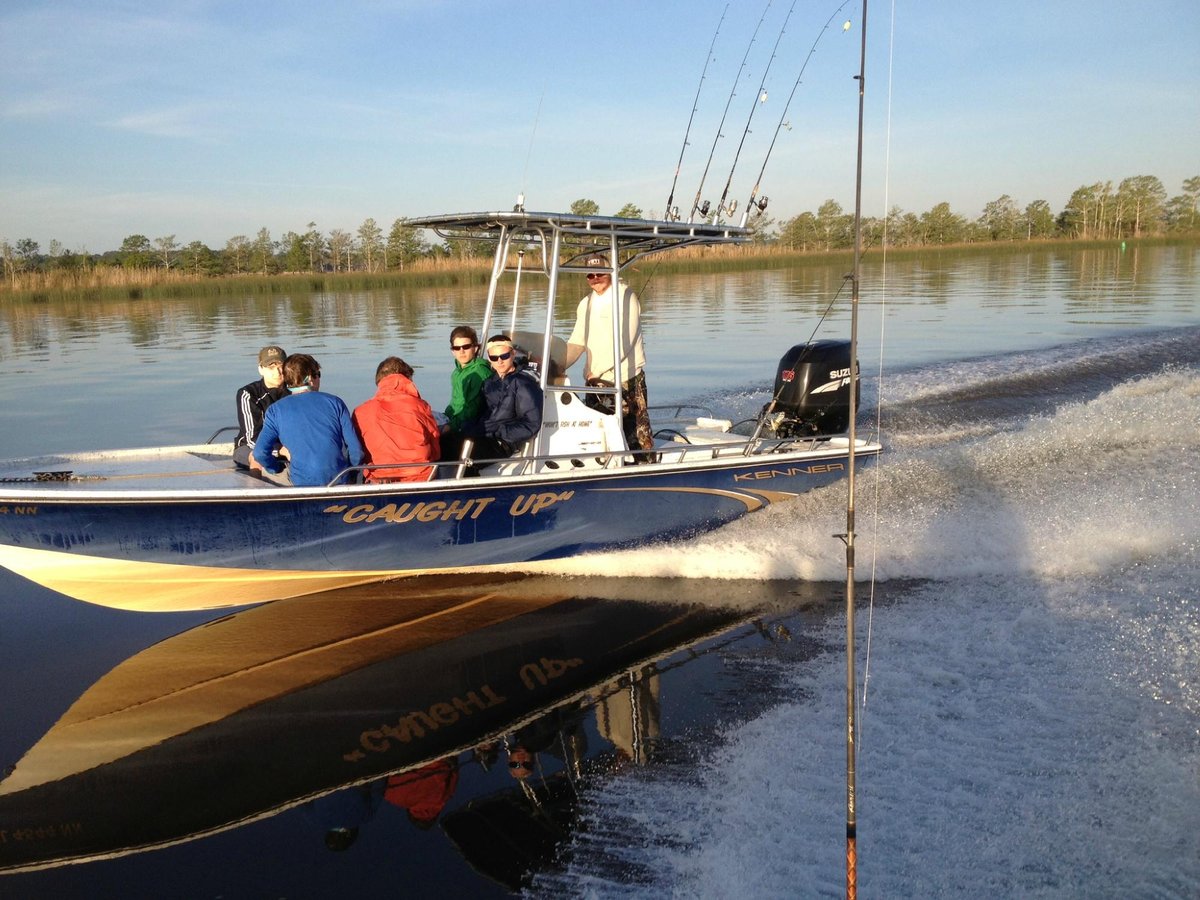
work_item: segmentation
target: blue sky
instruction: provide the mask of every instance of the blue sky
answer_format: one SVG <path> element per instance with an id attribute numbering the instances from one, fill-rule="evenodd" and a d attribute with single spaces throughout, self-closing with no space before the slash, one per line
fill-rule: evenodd
<path id="1" fill-rule="evenodd" d="M 586 196 L 610 214 L 629 201 L 654 214 L 664 208 L 692 106 L 701 90 L 675 198 L 687 210 L 711 152 L 703 197 L 719 199 L 750 120 L 729 193 L 743 205 L 778 129 L 762 187 L 780 221 L 832 198 L 852 209 L 859 1 L 798 2 L 780 37 L 791 0 L 734 0 L 717 32 L 726 0 L 605 0 L 526 3 L 408 0 L 361 2 L 7 0 L 0 9 L 0 236 L 99 252 L 117 247 L 128 234 L 202 241 L 218 249 L 233 235 L 338 228 L 353 232 L 369 216 L 386 229 L 396 217 L 509 208 L 523 189 L 529 209 L 554 210 Z M 971 219 L 1005 192 L 1021 205 L 1042 198 L 1057 212 L 1079 185 L 1146 174 L 1159 176 L 1171 196 L 1200 169 L 1200 5 L 1196 0 L 947 2 L 925 1 L 870 6 L 865 213 L 879 216 L 889 205 L 920 213 L 943 201 Z M 785 117 L 782 108 L 814 41 L 816 49 Z M 750 113 L 765 75 L 768 100 Z M 717 42 L 702 86 L 699 78 L 715 33 Z"/>

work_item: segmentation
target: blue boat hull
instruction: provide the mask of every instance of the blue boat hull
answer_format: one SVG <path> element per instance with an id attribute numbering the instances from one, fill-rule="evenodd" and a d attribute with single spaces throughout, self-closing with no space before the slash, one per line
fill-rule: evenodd
<path id="1" fill-rule="evenodd" d="M 408 574 L 495 568 L 685 537 L 712 530 L 755 510 L 836 481 L 846 475 L 847 455 L 827 454 L 818 459 L 770 455 L 721 460 L 717 466 L 635 466 L 578 477 L 555 475 L 450 480 L 403 486 L 268 491 L 91 497 L 46 492 L 36 499 L 4 504 L 0 520 L 0 564 L 55 590 L 93 602 L 138 609 L 174 609 L 243 604 Z"/>

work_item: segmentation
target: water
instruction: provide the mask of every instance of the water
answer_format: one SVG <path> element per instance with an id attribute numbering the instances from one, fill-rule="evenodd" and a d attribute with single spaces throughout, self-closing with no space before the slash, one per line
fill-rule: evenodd
<path id="1" fill-rule="evenodd" d="M 1200 330 L 1191 329 L 1021 355 L 1022 367 L 1042 370 L 1042 392 L 1078 394 L 1109 355 L 1131 362 L 1129 379 L 1048 413 L 957 420 L 950 407 L 935 421 L 896 430 L 889 460 L 864 479 L 864 496 L 879 495 L 880 517 L 860 521 L 859 566 L 905 586 L 872 614 L 869 684 L 858 767 L 860 885 L 868 896 L 994 896 L 1191 897 L 1200 889 L 1200 697 L 1196 678 L 1200 636 L 1196 580 L 1200 533 L 1195 514 L 1200 487 Z M 542 876 L 538 891 L 548 896 L 573 883 L 598 896 L 620 896 L 613 866 L 649 896 L 792 896 L 840 895 L 839 825 L 844 823 L 843 659 L 831 652 L 811 666 L 781 668 L 777 675 L 796 699 L 725 730 L 721 746 L 698 766 L 667 766 L 615 781 L 598 794 L 566 875 Z M 627 564 L 659 575 L 708 558 L 744 577 L 763 570 L 784 577 L 833 578 L 836 561 L 793 549 L 813 546 L 840 521 L 839 499 L 827 491 L 764 520 L 742 522 L 673 554 L 631 555 Z M 918 374 L 960 377 L 936 390 L 913 384 L 912 395 L 974 393 L 981 380 L 1002 385 L 1005 377 L 962 364 Z M 1144 373 L 1132 358 L 1166 344 L 1177 357 L 1164 372 Z M 835 645 L 841 625 L 831 621 L 817 638 Z M 986 369 L 1008 369 L 1013 360 L 981 360 Z"/>
<path id="2" fill-rule="evenodd" d="M 417 386 L 436 409 L 449 402 L 449 331 L 460 323 L 478 324 L 480 291 L 442 288 L 413 291 L 255 296 L 233 301 L 208 297 L 0 307 L 0 414 L 7 426 L 0 435 L 0 457 L 72 450 L 187 443 L 205 439 L 219 426 L 235 423 L 232 396 L 239 386 L 257 377 L 254 362 L 258 346 L 278 342 L 290 352 L 312 352 L 323 365 L 323 389 L 338 394 L 352 406 L 372 396 L 375 365 L 387 355 L 399 355 L 415 366 Z M 894 373 L 918 365 L 1048 347 L 1085 338 L 1196 323 L 1197 254 L 1194 247 L 1113 248 L 977 254 L 945 252 L 864 268 L 861 326 L 863 370 Z M 847 263 L 713 276 L 663 276 L 649 258 L 630 280 L 644 297 L 651 404 L 700 399 L 736 414 L 757 410 L 763 385 L 772 380 L 776 363 L 789 346 L 816 337 L 846 337 L 848 325 Z M 537 303 L 528 303 L 517 327 L 542 330 Z M 558 321 L 569 331 L 576 306 L 570 297 L 558 303 Z M 819 322 L 840 290 L 840 302 Z"/>
<path id="3" fill-rule="evenodd" d="M 1193 247 L 934 255 L 866 272 L 863 318 L 864 401 L 878 419 L 888 455 L 859 479 L 857 573 L 879 579 L 860 588 L 860 673 L 868 673 L 858 766 L 859 882 L 863 896 L 1195 897 L 1200 891 L 1200 614 L 1196 603 L 1200 494 L 1200 253 Z M 415 896 L 505 894 L 487 851 L 538 870 L 524 889 L 534 896 L 834 896 L 842 893 L 844 824 L 844 667 L 839 607 L 845 491 L 835 487 L 768 510 L 691 543 L 569 560 L 517 592 L 603 598 L 602 603 L 690 603 L 730 618 L 723 634 L 661 658 L 635 684 L 658 678 L 648 763 L 630 764 L 602 729 L 601 709 L 576 700 L 572 719 L 549 721 L 558 742 L 537 755 L 547 786 L 570 784 L 570 804 L 533 792 L 546 816 L 461 850 L 450 835 L 516 783 L 501 766 L 461 753 L 458 785 L 433 829 L 415 828 L 396 805 L 381 803 L 349 852 L 328 854 L 304 806 L 181 845 L 111 860 L 0 877 L 4 897 L 55 895 L 304 896 L 405 886 Z M 377 359 L 394 352 L 422 365 L 416 381 L 435 406 L 445 402 L 448 329 L 463 318 L 467 298 L 445 291 L 419 298 L 384 293 L 245 301 L 4 309 L 0 454 L 190 440 L 222 425 L 256 347 L 271 340 L 318 355 L 333 390 L 353 404 L 366 398 Z M 779 356 L 801 339 L 844 273 L 833 267 L 702 278 L 653 275 L 645 292 L 652 402 L 701 402 L 730 417 L 754 414 Z M 17 761 L 96 680 L 132 654 L 201 623 L 203 617 L 121 615 L 71 602 L 0 572 L 0 679 L 5 715 L 0 764 Z M 286 770 L 287 748 L 315 748 L 347 709 L 375 722 L 378 666 L 260 705 L 261 714 L 190 760 L 200 768 L 240 752 L 246 765 Z M 583 736 L 590 762 L 571 780 L 563 736 Z M 554 822 L 558 863 L 539 853 L 548 822 Z M 841 312 L 818 337 L 839 336 Z M 873 358 L 883 334 L 883 377 Z"/>

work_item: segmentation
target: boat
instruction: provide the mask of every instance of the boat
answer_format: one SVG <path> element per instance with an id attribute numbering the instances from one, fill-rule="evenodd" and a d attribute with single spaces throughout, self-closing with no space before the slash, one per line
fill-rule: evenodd
<path id="1" fill-rule="evenodd" d="M 715 222 L 682 222 L 531 212 L 520 203 L 511 211 L 443 215 L 411 220 L 412 227 L 492 247 L 493 264 L 479 334 L 509 333 L 545 393 L 542 431 L 507 459 L 442 462 L 427 482 L 358 483 L 360 471 L 347 470 L 326 487 L 283 487 L 234 467 L 231 445 L 215 440 L 192 445 L 63 454 L 0 461 L 0 566 L 62 594 L 103 606 L 142 611 L 169 611 L 243 605 L 384 580 L 430 573 L 503 571 L 586 553 L 676 540 L 712 530 L 743 516 L 846 477 L 850 450 L 862 462 L 882 451 L 877 441 L 847 436 L 852 365 L 847 341 L 812 341 L 786 348 L 775 373 L 775 391 L 757 418 L 740 424 L 705 414 L 682 422 L 679 408 L 651 411 L 656 436 L 652 450 L 630 449 L 614 409 L 622 408 L 622 385 L 576 385 L 564 374 L 562 334 L 555 335 L 555 300 L 582 296 L 581 275 L 602 270 L 620 284 L 636 262 L 663 252 L 744 243 L 753 229 Z M 620 314 L 614 316 L 614 351 L 620 347 Z M 543 282 L 540 290 L 521 292 L 535 277 Z"/>
<path id="2" fill-rule="evenodd" d="M 780 600 L 769 585 L 745 586 L 739 607 L 727 607 L 728 586 L 698 582 L 688 588 L 690 603 L 633 599 L 676 591 L 632 579 L 590 580 L 587 595 L 575 596 L 560 578 L 493 577 L 456 579 L 433 578 L 367 585 L 238 610 L 142 649 L 98 677 L 0 777 L 0 875 L 111 858 L 188 842 L 297 808 L 316 810 L 335 792 L 380 784 L 506 739 L 563 708 L 581 716 L 650 665 L 659 673 L 726 643 L 766 633 L 752 625 L 795 610 L 796 596 Z M 806 603 L 827 603 L 828 593 L 815 588 Z"/>

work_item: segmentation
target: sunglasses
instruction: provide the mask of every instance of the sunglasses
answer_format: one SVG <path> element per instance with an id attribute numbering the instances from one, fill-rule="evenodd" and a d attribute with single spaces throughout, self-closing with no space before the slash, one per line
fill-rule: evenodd
<path id="1" fill-rule="evenodd" d="M 510 761 L 507 766 L 511 769 L 516 769 L 520 768 L 525 769 L 532 769 L 532 763 L 523 761 Z"/>
<path id="2" fill-rule="evenodd" d="M 588 280 L 592 280 L 602 278 L 610 277 L 608 273 L 587 273 L 586 277 Z"/>
<path id="3" fill-rule="evenodd" d="M 456 352 L 469 350 L 477 346 L 475 343 L 466 343 L 468 344 L 455 345 L 451 345 L 452 351 Z"/>
<path id="4" fill-rule="evenodd" d="M 510 359 L 514 353 L 511 350 L 502 354 L 495 355 L 489 354 L 489 359 L 492 361 L 501 361 Z"/>

